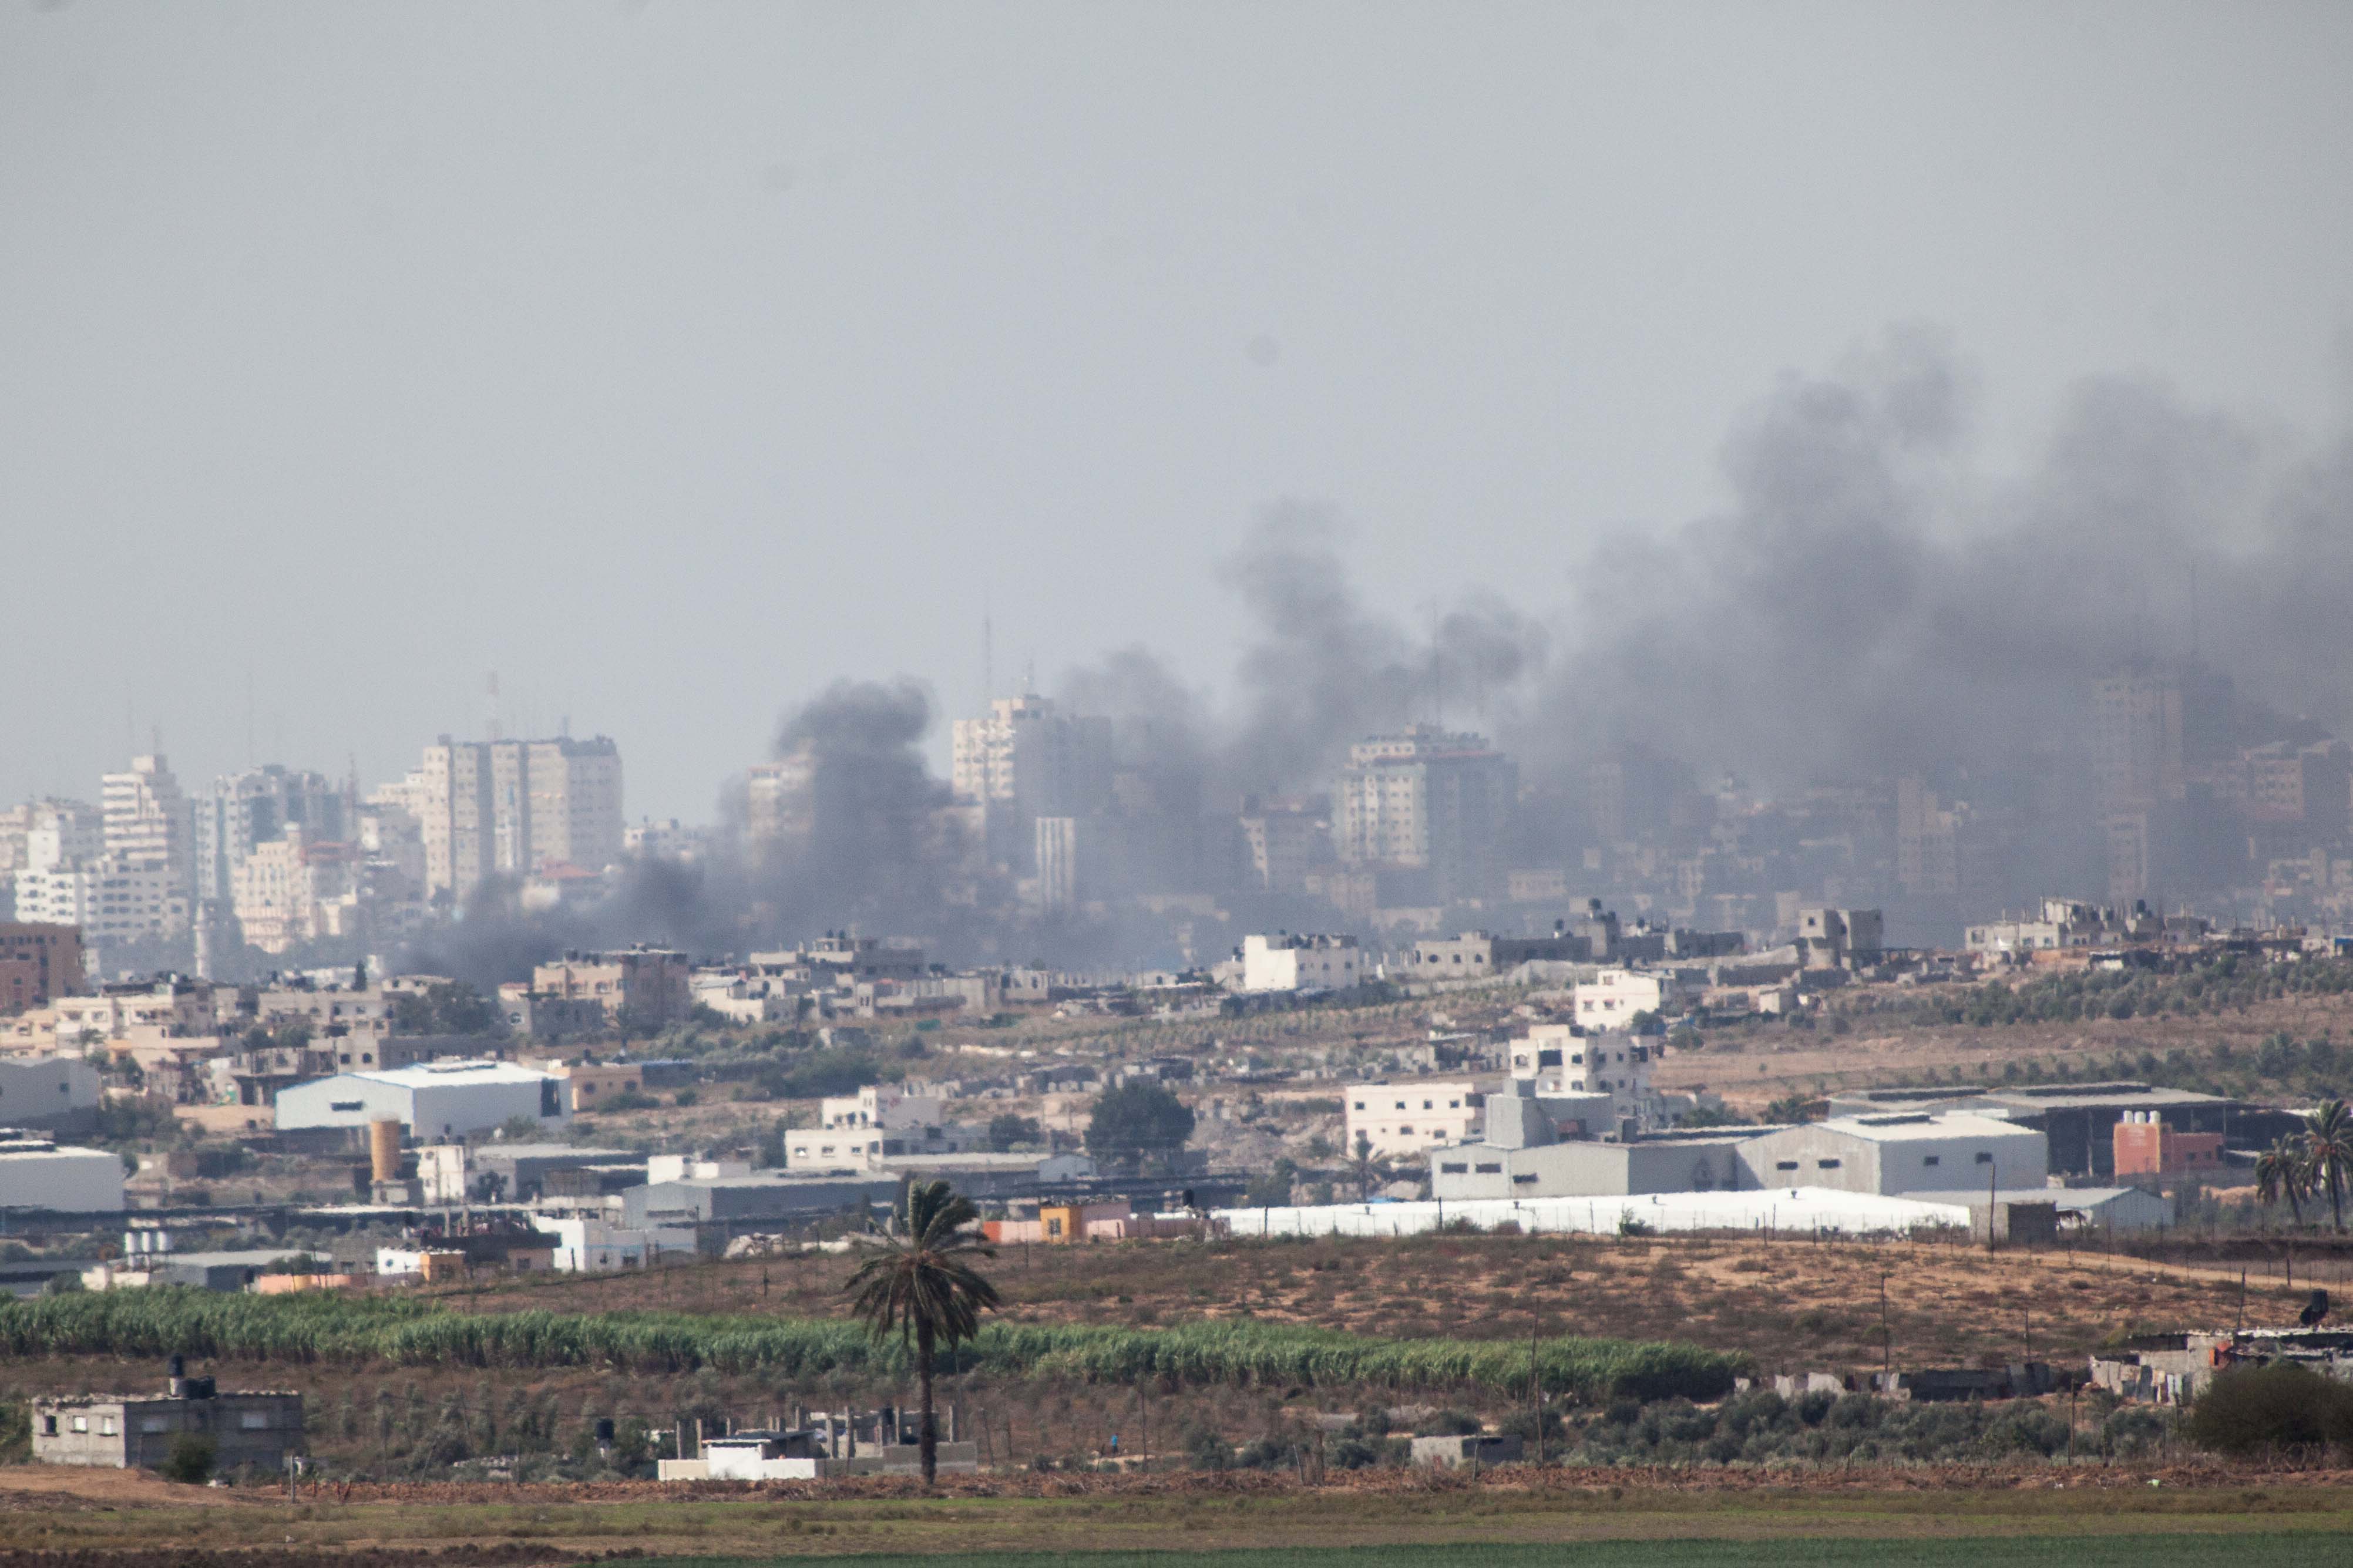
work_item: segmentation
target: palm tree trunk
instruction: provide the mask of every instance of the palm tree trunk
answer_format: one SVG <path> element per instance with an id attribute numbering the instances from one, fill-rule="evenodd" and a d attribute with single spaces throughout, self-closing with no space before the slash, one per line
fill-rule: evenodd
<path id="1" fill-rule="evenodd" d="M 2301 1226 L 2301 1215 L 2299 1197 L 2294 1184 L 2284 1187 L 2284 1194 L 2290 1203 L 2294 1223 L 2298 1229 Z"/>
<path id="2" fill-rule="evenodd" d="M 935 1485 L 937 1461 L 934 1384 L 934 1332 L 930 1323 L 919 1318 L 917 1324 L 917 1370 L 919 1378 L 921 1408 L 919 1439 L 920 1461 L 923 1484 L 927 1489 Z"/>
<path id="3" fill-rule="evenodd" d="M 2327 1174 L 2327 1188 L 2331 1204 L 2334 1228 L 2340 1233 L 2345 1229 L 2342 1216 L 2340 1190 L 2341 1181 L 2338 1172 L 2332 1166 Z"/>

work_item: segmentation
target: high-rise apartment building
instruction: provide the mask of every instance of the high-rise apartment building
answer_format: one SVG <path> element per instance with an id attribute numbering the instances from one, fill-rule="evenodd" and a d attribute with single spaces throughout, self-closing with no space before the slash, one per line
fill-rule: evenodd
<path id="1" fill-rule="evenodd" d="M 346 790 L 318 773 L 269 764 L 217 778 L 195 802 L 195 895 L 199 901 L 233 902 L 237 872 L 257 847 L 278 837 L 289 826 L 298 827 L 311 844 L 349 840 L 353 831 L 352 801 Z"/>
<path id="2" fill-rule="evenodd" d="M 444 736 L 425 750 L 420 767 L 409 775 L 403 792 L 417 820 L 424 848 L 427 897 L 463 900 L 491 874 L 527 876 L 555 865 L 599 871 L 620 858 L 623 833 L 621 766 L 616 743 L 607 738 L 464 742 Z"/>
<path id="3" fill-rule="evenodd" d="M 1352 747 L 1348 764 L 1335 786 L 1333 826 L 1339 858 L 1345 866 L 1426 870 L 1440 900 L 1473 896 L 1499 876 L 1502 846 L 1517 789 L 1516 768 L 1510 759 L 1476 734 L 1446 732 L 1432 725 L 1416 724 L 1398 735 L 1371 738 Z"/>
<path id="4" fill-rule="evenodd" d="M 751 844 L 762 851 L 805 848 L 815 833 L 815 758 L 806 744 L 788 756 L 767 763 L 754 764 L 747 771 L 744 832 Z"/>
<path id="5" fill-rule="evenodd" d="M 1110 720 L 1063 714 L 1049 698 L 1029 694 L 993 701 L 988 717 L 956 721 L 952 734 L 952 785 L 956 795 L 983 805 L 989 859 L 1026 873 L 1035 868 L 1037 820 L 1041 817 L 1088 817 L 1104 813 L 1112 804 L 1113 735 Z"/>
<path id="6" fill-rule="evenodd" d="M 104 853 L 125 868 L 162 868 L 167 875 L 167 887 L 184 902 L 193 885 L 193 812 L 164 755 L 149 754 L 132 758 L 129 770 L 102 775 L 101 807 Z"/>

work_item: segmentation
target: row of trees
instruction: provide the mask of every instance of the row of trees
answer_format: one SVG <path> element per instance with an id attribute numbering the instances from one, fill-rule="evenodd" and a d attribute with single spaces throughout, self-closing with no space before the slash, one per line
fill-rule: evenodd
<path id="1" fill-rule="evenodd" d="M 2298 1225 L 2302 1224 L 2302 1202 L 2325 1191 L 2328 1198 L 2335 1229 L 2343 1230 L 2342 1201 L 2348 1187 L 2353 1187 L 2353 1110 L 2343 1099 L 2331 1099 L 2308 1114 L 2306 1126 L 2296 1133 L 2278 1139 L 2256 1160 L 2255 1172 L 2259 1199 L 2268 1205 L 2284 1196 Z"/>

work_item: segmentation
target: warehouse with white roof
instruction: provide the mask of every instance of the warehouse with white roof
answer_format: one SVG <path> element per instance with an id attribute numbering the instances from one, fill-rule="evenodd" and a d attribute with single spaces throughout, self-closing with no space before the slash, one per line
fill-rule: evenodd
<path id="1" fill-rule="evenodd" d="M 276 1097 L 275 1125 L 280 1131 L 330 1128 L 362 1129 L 377 1120 L 397 1120 L 417 1138 L 448 1141 L 494 1129 L 519 1115 L 554 1127 L 566 1123 L 559 1079 L 508 1062 L 429 1062 L 402 1068 L 342 1074 L 282 1089 Z"/>
<path id="2" fill-rule="evenodd" d="M 125 1209 L 121 1157 L 106 1150 L 57 1146 L 49 1138 L 12 1129 L 0 1129 L 0 1209 L 35 1209 L 70 1213 L 121 1213 Z"/>
<path id="3" fill-rule="evenodd" d="M 1844 1117 L 1775 1130 L 1744 1142 L 1739 1149 L 1743 1188 L 1815 1187 L 1884 1195 L 2043 1186 L 2048 1173 L 2048 1146 L 2044 1132 L 1995 1117 L 1969 1112 L 1907 1113 Z"/>

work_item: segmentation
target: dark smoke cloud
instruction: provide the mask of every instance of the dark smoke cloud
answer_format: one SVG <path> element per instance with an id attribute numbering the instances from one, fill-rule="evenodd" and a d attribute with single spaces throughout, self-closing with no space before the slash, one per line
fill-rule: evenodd
<path id="1" fill-rule="evenodd" d="M 2311 448 L 2136 376 L 2096 378 L 2076 388 L 2027 472 L 1994 480 L 1975 464 L 1973 374 L 1935 334 L 1906 329 L 1853 353 L 1827 374 L 1790 378 L 1742 415 L 1720 453 L 1725 506 L 1669 531 L 1625 533 L 1526 563 L 1514 586 L 1534 606 L 1482 590 L 1395 615 L 1366 605 L 1349 577 L 1340 521 L 1301 503 L 1271 508 L 1219 570 L 1250 626 L 1227 703 L 1192 688 L 1152 650 L 1125 647 L 1070 673 L 1054 692 L 1071 710 L 1113 718 L 1125 802 L 1199 828 L 1132 847 L 1153 877 L 1215 887 L 1237 796 L 1326 789 L 1352 741 L 1443 711 L 1450 728 L 1480 728 L 1515 753 L 1546 810 L 1573 796 L 1585 762 L 1635 747 L 1774 789 L 1957 769 L 1975 777 L 2042 771 L 2081 748 L 2088 687 L 2127 658 L 2200 652 L 2235 679 L 2257 728 L 2302 713 L 2341 732 L 2353 725 L 2353 659 L 2338 629 L 2353 593 L 2353 438 Z M 511 977 L 530 952 L 638 937 L 736 951 L 845 925 L 927 936 L 950 958 L 1143 956 L 1148 932 L 1031 926 L 998 914 L 1006 889 L 990 883 L 921 750 L 936 716 L 923 687 L 842 682 L 786 720 L 776 750 L 810 763 L 815 833 L 763 858 L 723 855 L 697 871 L 638 867 L 594 917 L 522 916 L 495 900 L 451 936 L 445 968 Z M 741 830 L 737 785 L 722 816 Z"/>
<path id="2" fill-rule="evenodd" d="M 2289 519 L 2265 488 L 2274 454 L 2257 432 L 2145 380 L 2109 377 L 2078 388 L 2035 469 L 2008 485 L 1974 480 L 1968 465 L 1968 381 L 1947 348 L 1919 334 L 1899 334 L 1825 378 L 1790 383 L 1752 410 L 1727 442 L 1722 463 L 1733 506 L 1659 538 L 1610 540 L 1572 573 L 1571 654 L 1542 705 L 1546 731 L 1582 750 L 1635 742 L 1786 786 L 1816 777 L 1879 776 L 1998 758 L 2070 738 L 2092 680 L 2137 654 L 2178 657 L 2189 650 L 2190 581 L 2198 582 L 2209 656 L 2219 654 L 2257 693 L 2298 709 L 2326 694 L 2333 720 L 2345 719 L 2344 661 L 2330 646 L 2327 598 L 2353 563 L 2342 466 L 2304 464 Z"/>
<path id="3" fill-rule="evenodd" d="M 754 877 L 776 930 L 789 931 L 828 921 L 918 931 L 934 927 L 949 903 L 953 882 L 973 849 L 957 824 L 944 815 L 950 789 L 930 774 L 921 745 L 933 722 L 933 702 L 921 684 L 903 679 L 890 682 L 841 681 L 786 720 L 774 745 L 776 758 L 807 762 L 810 830 L 805 838 L 786 838 L 768 850 Z"/>

